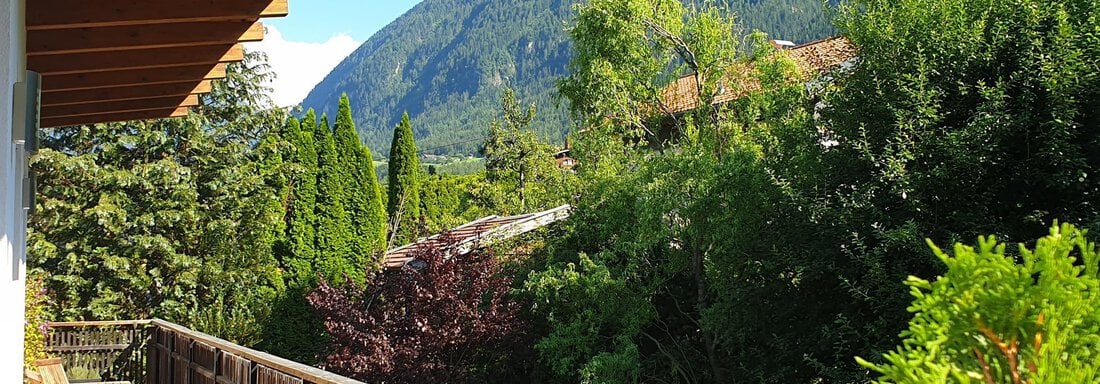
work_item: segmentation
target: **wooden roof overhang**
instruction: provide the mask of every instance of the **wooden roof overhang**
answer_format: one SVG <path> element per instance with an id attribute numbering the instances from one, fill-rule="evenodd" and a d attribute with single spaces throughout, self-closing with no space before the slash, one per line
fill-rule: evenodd
<path id="1" fill-rule="evenodd" d="M 226 77 L 226 63 L 244 60 L 244 50 L 240 43 L 263 40 L 264 30 L 260 18 L 288 15 L 288 0 L 33 0 L 26 3 L 26 49 L 27 69 L 41 74 L 40 127 L 50 127 L 130 120 L 185 116 L 189 108 L 198 105 L 198 95 L 211 91 L 211 81 Z"/>

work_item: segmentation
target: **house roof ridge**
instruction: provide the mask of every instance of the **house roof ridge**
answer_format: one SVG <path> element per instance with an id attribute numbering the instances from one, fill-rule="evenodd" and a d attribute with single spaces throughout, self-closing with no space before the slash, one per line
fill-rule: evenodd
<path id="1" fill-rule="evenodd" d="M 790 48 L 787 50 L 793 50 L 806 47 L 824 43 L 835 40 L 842 39 L 847 40 L 847 37 L 843 35 L 837 35 L 826 38 L 808 42 Z"/>

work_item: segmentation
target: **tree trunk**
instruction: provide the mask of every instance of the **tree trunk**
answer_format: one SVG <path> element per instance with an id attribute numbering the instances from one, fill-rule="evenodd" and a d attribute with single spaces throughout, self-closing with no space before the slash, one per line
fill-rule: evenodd
<path id="1" fill-rule="evenodd" d="M 692 274 L 697 286 L 697 299 L 696 312 L 699 319 L 698 323 L 702 329 L 702 335 L 713 380 L 713 382 L 722 383 L 727 382 L 723 374 L 716 354 L 716 350 L 714 332 L 704 325 L 702 320 L 702 316 L 709 304 L 709 296 L 704 267 L 704 262 L 705 252 L 698 246 L 702 242 L 697 242 L 692 248 Z"/>
<path id="2" fill-rule="evenodd" d="M 527 213 L 526 199 L 525 192 L 525 171 L 521 168 L 519 176 L 519 190 L 521 202 L 521 206 L 522 212 L 520 213 Z"/>

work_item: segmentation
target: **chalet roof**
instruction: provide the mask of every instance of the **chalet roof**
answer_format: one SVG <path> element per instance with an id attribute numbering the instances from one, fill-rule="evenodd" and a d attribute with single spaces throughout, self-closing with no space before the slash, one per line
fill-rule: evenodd
<path id="1" fill-rule="evenodd" d="M 519 215 L 502 217 L 494 215 L 485 217 L 454 228 L 447 232 L 449 240 L 461 255 L 474 249 L 494 242 L 508 239 L 565 219 L 570 215 L 571 206 L 563 205 L 546 211 Z M 420 239 L 415 242 L 387 251 L 383 260 L 384 268 L 389 269 L 400 269 L 418 254 L 427 249 L 444 245 L 443 234 L 438 234 Z"/>
<path id="2" fill-rule="evenodd" d="M 846 37 L 835 37 L 805 44 L 781 51 L 786 53 L 796 63 L 801 73 L 807 76 L 812 76 L 824 73 L 855 57 L 856 49 Z M 662 91 L 662 100 L 669 113 L 678 114 L 694 109 L 698 106 L 698 91 L 697 84 L 694 74 L 689 74 L 679 78 L 668 86 Z M 740 85 L 733 90 L 720 93 L 714 100 L 714 104 L 723 104 L 736 100 L 749 93 L 759 90 L 761 85 L 757 81 L 748 82 L 742 81 Z M 731 70 L 729 76 L 733 76 L 738 79 L 751 79 L 752 66 L 740 65 Z"/>
<path id="3" fill-rule="evenodd" d="M 226 77 L 226 63 L 243 60 L 244 52 L 240 42 L 263 40 L 264 30 L 259 18 L 285 16 L 288 12 L 288 0 L 174 0 L 170 1 L 118 0 L 73 1 L 68 0 L 35 0 L 26 2 L 26 68 L 41 75 L 40 125 L 46 127 L 181 116 L 186 115 L 188 107 L 198 105 L 198 94 L 210 92 L 212 80 Z"/>

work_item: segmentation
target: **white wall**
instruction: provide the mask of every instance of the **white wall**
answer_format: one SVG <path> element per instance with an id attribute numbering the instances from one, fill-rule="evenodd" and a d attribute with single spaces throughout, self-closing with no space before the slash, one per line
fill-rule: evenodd
<path id="1" fill-rule="evenodd" d="M 26 225 L 25 216 L 21 207 L 22 179 L 22 150 L 17 151 L 12 141 L 13 97 L 13 83 L 21 81 L 25 65 L 24 54 L 23 0 L 0 0 L 0 73 L 0 383 L 22 383 L 24 303 L 25 245 Z"/>

